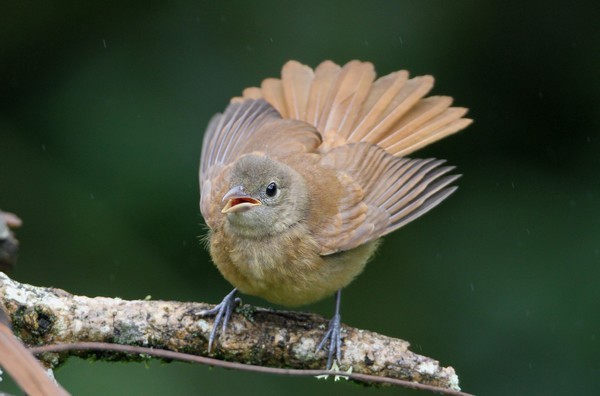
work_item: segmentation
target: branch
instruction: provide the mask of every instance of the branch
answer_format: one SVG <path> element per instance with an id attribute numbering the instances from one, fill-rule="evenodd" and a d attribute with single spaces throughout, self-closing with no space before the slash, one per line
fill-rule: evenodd
<path id="1" fill-rule="evenodd" d="M 67 396 L 69 395 L 61 386 L 56 383 L 51 375 L 17 338 L 13 335 L 5 312 L 0 307 L 0 367 L 6 370 L 15 381 L 26 394 L 32 396 Z"/>
<path id="2" fill-rule="evenodd" d="M 48 345 L 65 343 L 100 342 L 134 346 L 141 346 L 206 356 L 208 338 L 213 322 L 212 318 L 199 318 L 194 313 L 213 307 L 208 304 L 196 303 L 138 300 L 130 301 L 114 298 L 76 296 L 59 289 L 39 287 L 18 283 L 0 272 L 0 304 L 4 305 L 12 320 L 15 333 L 28 345 Z M 325 353 L 315 354 L 316 346 L 324 334 L 327 322 L 324 318 L 313 314 L 262 309 L 244 305 L 232 315 L 227 331 L 219 335 L 212 356 L 225 360 L 264 366 L 303 369 L 319 369 L 325 366 Z M 364 330 L 344 326 L 344 343 L 341 369 L 352 368 L 353 373 L 400 379 L 459 392 L 458 379 L 452 367 L 441 367 L 436 360 L 410 352 L 408 342 Z M 109 360 L 130 360 L 143 358 L 88 350 L 70 351 L 58 356 L 65 359 L 67 354 Z M 55 365 L 62 360 L 52 353 L 42 358 Z"/>

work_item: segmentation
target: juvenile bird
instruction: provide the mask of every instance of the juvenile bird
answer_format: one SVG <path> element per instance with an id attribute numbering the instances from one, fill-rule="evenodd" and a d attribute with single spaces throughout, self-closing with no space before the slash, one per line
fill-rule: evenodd
<path id="1" fill-rule="evenodd" d="M 434 85 L 432 76 L 409 77 L 407 71 L 398 71 L 377 79 L 372 63 L 352 61 L 342 67 L 330 61 L 323 62 L 314 70 L 295 61 L 289 61 L 283 67 L 280 79 L 270 78 L 263 81 L 261 87 L 246 88 L 241 97 L 234 97 L 224 113 L 213 116 L 204 137 L 200 170 L 200 209 L 209 228 L 210 254 L 219 271 L 235 288 L 220 304 L 199 315 L 217 315 L 209 341 L 210 351 L 220 324 L 224 331 L 236 301 L 236 292 L 259 296 L 271 302 L 288 306 L 297 306 L 311 303 L 337 293 L 335 311 L 327 332 L 317 350 L 328 348 L 327 368 L 331 367 L 333 359 L 341 360 L 340 305 L 341 290 L 361 272 L 376 249 L 380 238 L 419 217 L 437 205 L 457 188 L 451 185 L 460 175 L 447 175 L 454 167 L 442 166 L 445 161 L 432 159 L 409 159 L 404 157 L 420 148 L 466 127 L 472 121 L 463 117 L 467 109 L 451 106 L 452 98 L 445 96 L 424 97 Z"/>

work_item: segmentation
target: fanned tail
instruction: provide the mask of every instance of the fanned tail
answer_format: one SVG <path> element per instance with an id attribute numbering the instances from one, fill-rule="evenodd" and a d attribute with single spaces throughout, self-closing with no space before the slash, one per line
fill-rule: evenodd
<path id="1" fill-rule="evenodd" d="M 323 62 L 314 70 L 296 61 L 289 61 L 283 66 L 281 79 L 270 78 L 263 81 L 260 88 L 255 87 L 244 90 L 243 97 L 235 98 L 231 101 L 263 98 L 274 106 L 283 117 L 305 121 L 316 127 L 323 137 L 322 151 L 353 142 L 368 142 L 379 146 L 394 156 L 405 156 L 427 145 L 459 131 L 469 125 L 473 121 L 462 117 L 468 112 L 466 108 L 452 107 L 452 98 L 445 96 L 424 97 L 433 88 L 434 80 L 432 76 L 421 76 L 409 78 L 407 71 L 401 70 L 375 80 L 376 76 L 372 63 L 353 60 L 342 67 L 330 61 Z"/>

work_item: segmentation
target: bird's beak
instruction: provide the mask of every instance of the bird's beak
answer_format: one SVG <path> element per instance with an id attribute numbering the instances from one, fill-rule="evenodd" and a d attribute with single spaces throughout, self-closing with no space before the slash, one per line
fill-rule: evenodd
<path id="1" fill-rule="evenodd" d="M 251 197 L 246 193 L 244 191 L 242 186 L 236 186 L 232 188 L 224 195 L 222 200 L 227 202 L 221 212 L 224 213 L 237 213 L 246 211 L 255 206 L 261 205 L 261 202 Z"/>

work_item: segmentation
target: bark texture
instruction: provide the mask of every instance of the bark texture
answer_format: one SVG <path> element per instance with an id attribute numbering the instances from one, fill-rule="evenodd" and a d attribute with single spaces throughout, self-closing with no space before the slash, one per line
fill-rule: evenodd
<path id="1" fill-rule="evenodd" d="M 11 317 L 15 334 L 28 345 L 35 346 L 63 343 L 86 342 L 101 342 L 151 347 L 264 366 L 304 369 L 324 368 L 326 360 L 326 354 L 314 352 L 325 331 L 329 321 L 315 314 L 272 310 L 243 305 L 233 314 L 225 333 L 220 333 L 212 354 L 207 354 L 208 337 L 213 323 L 213 317 L 198 317 L 196 313 L 214 306 L 202 303 L 138 300 L 131 301 L 114 298 L 77 296 L 59 289 L 33 286 L 19 283 L 0 272 L 0 302 Z M 401 379 L 458 391 L 458 378 L 452 367 L 443 367 L 435 360 L 409 351 L 409 342 L 343 325 L 342 370 L 352 368 L 353 372 Z M 123 360 L 132 358 L 112 353 L 87 351 L 77 352 L 78 356 L 112 360 Z M 47 354 L 44 358 L 48 364 L 57 365 L 65 359 L 66 355 Z"/>

